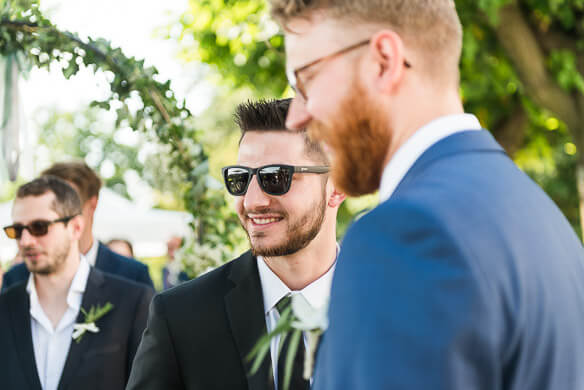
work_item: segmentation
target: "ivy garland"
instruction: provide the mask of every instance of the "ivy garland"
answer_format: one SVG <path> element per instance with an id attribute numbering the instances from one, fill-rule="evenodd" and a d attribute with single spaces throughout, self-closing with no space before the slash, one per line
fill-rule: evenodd
<path id="1" fill-rule="evenodd" d="M 199 244 L 223 248 L 224 261 L 231 256 L 228 249 L 232 249 L 234 233 L 238 225 L 236 216 L 229 211 L 222 190 L 209 186 L 210 180 L 208 158 L 199 141 L 201 133 L 189 125 L 193 118 L 184 101 L 178 102 L 170 86 L 170 81 L 162 82 L 156 81 L 158 71 L 153 67 L 144 67 L 144 61 L 126 57 L 120 48 L 112 48 L 109 42 L 103 39 L 88 38 L 86 43 L 75 34 L 58 30 L 39 10 L 38 0 L 34 0 L 25 5 L 10 1 L 4 1 L 0 13 L 0 56 L 16 56 L 21 62 L 48 69 L 51 64 L 57 63 L 61 66 L 63 75 L 68 79 L 79 71 L 82 65 L 96 72 L 100 70 L 109 75 L 111 94 L 104 101 L 95 101 L 90 104 L 108 110 L 112 107 L 117 107 L 116 126 L 128 125 L 135 131 L 154 133 L 161 143 L 171 146 L 171 167 L 177 167 L 184 175 L 185 182 L 184 199 L 186 209 L 193 215 L 195 222 L 192 227 L 196 230 Z M 142 103 L 141 108 L 132 111 L 128 105 L 130 98 L 134 103 L 138 97 Z"/>

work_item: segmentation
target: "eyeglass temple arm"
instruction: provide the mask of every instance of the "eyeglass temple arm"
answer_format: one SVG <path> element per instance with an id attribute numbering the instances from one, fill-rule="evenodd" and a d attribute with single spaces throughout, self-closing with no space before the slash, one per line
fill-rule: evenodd
<path id="1" fill-rule="evenodd" d="M 294 172 L 303 173 L 325 173 L 329 172 L 330 168 L 331 167 L 325 166 L 295 166 L 294 168 Z"/>

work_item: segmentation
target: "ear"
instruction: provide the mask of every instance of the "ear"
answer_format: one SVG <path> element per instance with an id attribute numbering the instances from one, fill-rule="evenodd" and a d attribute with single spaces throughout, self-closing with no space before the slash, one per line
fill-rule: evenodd
<path id="1" fill-rule="evenodd" d="M 75 240 L 79 240 L 81 237 L 84 227 L 85 223 L 83 218 L 81 215 L 77 215 L 68 222 L 68 225 L 70 225 L 72 229 L 73 237 Z"/>
<path id="2" fill-rule="evenodd" d="M 372 36 L 370 46 L 373 59 L 377 70 L 376 77 L 376 88 L 381 92 L 392 92 L 399 83 L 404 75 L 405 63 L 405 58 L 403 41 L 399 35 L 393 31 L 389 30 L 382 30 Z"/>
<path id="3" fill-rule="evenodd" d="M 328 203 L 327 203 L 329 207 L 333 207 L 334 208 L 339 207 L 346 197 L 346 195 L 334 189 L 330 196 L 329 195 Z"/>
<path id="4" fill-rule="evenodd" d="M 87 206 L 92 213 L 96 210 L 97 205 L 98 201 L 98 196 L 96 195 L 94 196 L 93 196 L 87 200 L 84 206 Z"/>

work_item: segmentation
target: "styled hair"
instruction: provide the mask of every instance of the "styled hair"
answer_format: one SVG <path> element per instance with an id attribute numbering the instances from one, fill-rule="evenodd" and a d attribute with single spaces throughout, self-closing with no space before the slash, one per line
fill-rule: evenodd
<path id="1" fill-rule="evenodd" d="M 278 100 L 274 99 L 268 100 L 249 101 L 239 104 L 236 109 L 234 116 L 234 120 L 241 130 L 240 144 L 245 134 L 249 131 L 291 131 L 286 129 L 286 117 L 292 99 L 288 98 Z M 306 155 L 316 160 L 328 165 L 329 161 L 320 143 L 311 140 L 305 130 L 295 131 L 293 132 L 298 133 L 304 138 Z"/>
<path id="2" fill-rule="evenodd" d="M 458 65 L 462 48 L 462 27 L 456 11 L 454 0 L 270 0 L 272 17 L 277 20 L 286 30 L 290 20 L 299 18 L 309 19 L 316 13 L 322 13 L 328 17 L 352 24 L 370 24 L 376 26 L 386 26 L 397 33 L 402 39 L 405 45 L 413 48 L 426 55 L 425 68 L 430 71 L 444 72 L 443 68 L 436 65 L 438 61 L 456 72 L 456 77 L 458 81 Z M 417 68 L 417 63 L 412 65 Z"/>
<path id="3" fill-rule="evenodd" d="M 44 175 L 50 175 L 58 177 L 68 182 L 73 184 L 75 188 L 79 193 L 82 204 L 94 196 L 98 196 L 102 184 L 100 179 L 97 175 L 85 162 L 79 161 L 73 161 L 69 162 L 64 162 L 56 163 L 41 173 Z"/>
<path id="4" fill-rule="evenodd" d="M 78 215 L 82 213 L 81 202 L 79 196 L 73 187 L 63 180 L 57 177 L 49 175 L 45 175 L 31 181 L 19 187 L 15 198 L 20 199 L 31 196 L 36 197 L 41 196 L 51 191 L 55 195 L 55 199 L 51 207 L 61 218 Z"/>

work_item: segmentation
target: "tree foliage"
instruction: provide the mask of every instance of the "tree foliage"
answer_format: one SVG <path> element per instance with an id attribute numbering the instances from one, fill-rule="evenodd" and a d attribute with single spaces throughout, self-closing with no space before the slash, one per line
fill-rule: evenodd
<path id="1" fill-rule="evenodd" d="M 466 111 L 476 113 L 483 125 L 490 130 L 522 169 L 532 176 L 558 204 L 574 226 L 579 227 L 579 200 L 576 182 L 578 164 L 583 155 L 576 152 L 584 150 L 584 40 L 584 0 L 455 0 L 464 28 L 464 41 L 461 62 L 461 93 Z M 249 87 L 259 97 L 281 96 L 287 93 L 283 39 L 281 31 L 273 28 L 269 21 L 267 1 L 263 0 L 209 0 L 199 1 L 191 0 L 189 9 L 179 21 L 182 33 L 179 39 L 183 44 L 183 56 L 185 60 L 201 60 L 215 67 L 223 83 L 231 88 Z"/>

